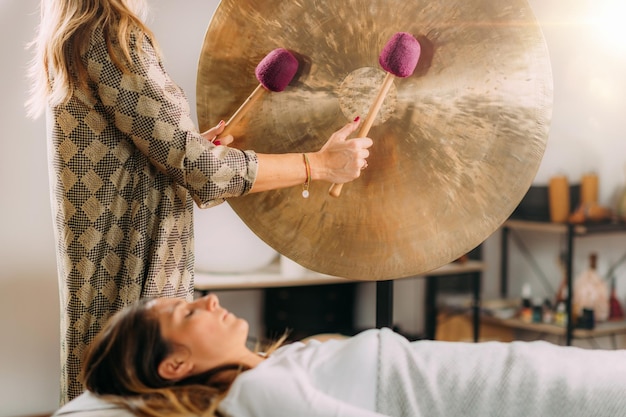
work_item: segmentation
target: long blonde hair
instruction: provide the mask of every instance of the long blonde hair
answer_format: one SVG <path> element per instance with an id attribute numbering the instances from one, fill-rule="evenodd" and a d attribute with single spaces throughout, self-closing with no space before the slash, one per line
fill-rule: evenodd
<path id="1" fill-rule="evenodd" d="M 133 32 L 145 33 L 154 41 L 154 36 L 142 20 L 146 18 L 147 8 L 146 0 L 41 0 L 40 9 L 40 22 L 34 39 L 28 46 L 35 51 L 28 73 L 31 83 L 31 95 L 26 105 L 29 116 L 35 118 L 41 115 L 47 106 L 54 106 L 66 103 L 78 88 L 87 92 L 88 78 L 87 70 L 81 56 L 86 52 L 92 31 L 101 28 L 113 61 L 121 70 L 126 71 L 132 63 L 130 48 L 130 39 Z"/>

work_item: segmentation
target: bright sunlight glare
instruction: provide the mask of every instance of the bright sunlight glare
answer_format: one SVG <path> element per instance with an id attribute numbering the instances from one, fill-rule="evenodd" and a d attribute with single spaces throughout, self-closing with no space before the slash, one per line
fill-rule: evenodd
<path id="1" fill-rule="evenodd" d="M 626 56 L 626 1 L 622 0 L 605 0 L 607 1 L 596 2 L 593 7 L 596 11 L 592 17 L 593 22 L 597 34 L 601 43 L 611 51 L 618 55 Z"/>

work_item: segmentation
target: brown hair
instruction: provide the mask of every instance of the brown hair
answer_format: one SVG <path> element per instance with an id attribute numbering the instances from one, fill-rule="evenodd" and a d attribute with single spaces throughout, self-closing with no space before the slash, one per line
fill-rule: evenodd
<path id="1" fill-rule="evenodd" d="M 238 364 L 226 365 L 192 377 L 176 382 L 164 379 L 157 373 L 158 366 L 174 349 L 174 345 L 162 337 L 157 316 L 148 306 L 150 300 L 144 299 L 113 315 L 89 347 L 86 354 L 81 375 L 85 388 L 97 394 L 107 396 L 110 401 L 123 406 L 135 414 L 142 417 L 171 416 L 218 416 L 217 407 L 237 376 L 247 369 Z M 283 342 L 284 337 L 267 349 L 268 355 Z"/>
<path id="2" fill-rule="evenodd" d="M 34 56 L 29 69 L 29 76 L 31 80 L 31 95 L 26 104 L 29 115 L 37 118 L 48 104 L 53 106 L 65 103 L 71 98 L 77 89 L 87 91 L 88 75 L 82 58 L 86 51 L 90 40 L 90 34 L 97 29 L 102 29 L 108 50 L 114 63 L 124 72 L 132 64 L 130 42 L 132 33 L 148 36 L 154 44 L 153 33 L 141 22 L 141 16 L 145 14 L 146 0 L 41 0 L 40 11 L 40 21 L 35 39 L 28 46 L 34 49 Z"/>

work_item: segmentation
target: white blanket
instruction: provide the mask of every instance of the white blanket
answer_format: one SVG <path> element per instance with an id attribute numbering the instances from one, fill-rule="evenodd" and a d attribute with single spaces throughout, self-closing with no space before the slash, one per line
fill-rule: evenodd
<path id="1" fill-rule="evenodd" d="M 462 343 L 421 341 L 416 343 L 402 342 L 388 329 L 380 332 L 379 380 L 377 402 L 378 412 L 395 417 L 529 417 L 617 417 L 626 416 L 626 351 L 603 351 L 557 346 L 546 342 L 480 343 Z"/>

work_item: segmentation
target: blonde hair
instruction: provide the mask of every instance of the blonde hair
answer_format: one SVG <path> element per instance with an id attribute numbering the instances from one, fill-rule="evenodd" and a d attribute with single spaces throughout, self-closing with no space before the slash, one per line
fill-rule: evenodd
<path id="1" fill-rule="evenodd" d="M 153 34 L 142 21 L 146 17 L 147 9 L 146 0 L 42 0 L 40 6 L 40 22 L 34 40 L 27 46 L 35 51 L 28 73 L 31 82 L 31 95 L 26 105 L 29 116 L 36 118 L 42 114 L 46 106 L 54 106 L 67 103 L 78 88 L 88 93 L 88 73 L 81 56 L 86 52 L 92 31 L 101 28 L 112 60 L 122 71 L 127 71 L 132 62 L 130 47 L 131 34 L 135 32 L 145 34 L 153 40 Z"/>

